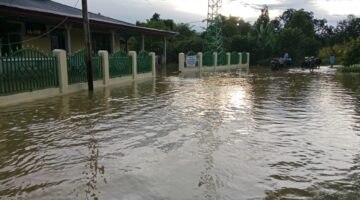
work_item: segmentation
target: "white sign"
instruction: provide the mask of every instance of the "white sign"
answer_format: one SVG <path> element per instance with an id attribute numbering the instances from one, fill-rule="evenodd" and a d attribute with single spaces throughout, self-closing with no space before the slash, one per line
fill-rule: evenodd
<path id="1" fill-rule="evenodd" d="M 196 67 L 197 57 L 198 56 L 194 55 L 192 56 L 186 56 L 186 66 L 189 67 Z"/>

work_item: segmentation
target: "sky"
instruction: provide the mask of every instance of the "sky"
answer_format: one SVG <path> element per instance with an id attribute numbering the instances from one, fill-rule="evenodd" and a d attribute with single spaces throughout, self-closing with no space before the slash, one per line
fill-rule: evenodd
<path id="1" fill-rule="evenodd" d="M 172 19 L 177 23 L 189 23 L 196 30 L 201 31 L 206 25 L 203 21 L 207 15 L 207 8 L 208 0 L 88 0 L 88 5 L 89 11 L 131 23 L 138 21 L 144 21 L 150 18 L 155 12 L 160 14 L 160 17 L 164 19 Z M 222 0 L 221 14 L 228 16 L 237 16 L 242 18 L 246 21 L 254 22 L 260 14 L 260 10 L 264 4 L 268 5 L 269 9 L 270 18 L 274 18 L 282 14 L 283 11 L 289 8 L 299 9 L 303 8 L 307 11 L 313 11 L 315 18 L 326 18 L 329 24 L 335 25 L 339 21 L 346 18 L 347 15 L 352 14 L 360 17 L 360 0 Z M 81 0 L 53 0 L 60 3 L 73 6 L 78 2 L 77 7 L 81 9 Z"/>

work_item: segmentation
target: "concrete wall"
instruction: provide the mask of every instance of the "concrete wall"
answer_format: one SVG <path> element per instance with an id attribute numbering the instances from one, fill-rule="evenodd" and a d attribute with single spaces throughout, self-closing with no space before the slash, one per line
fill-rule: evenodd
<path id="1" fill-rule="evenodd" d="M 23 43 L 23 47 L 33 47 L 38 49 L 44 52 L 50 53 L 51 51 L 51 41 L 50 36 L 47 36 L 39 38 L 32 40 L 30 40 L 28 39 L 34 38 L 34 36 L 25 35 L 25 33 L 23 33 L 22 36 L 22 40 L 28 40 L 30 41 L 28 41 Z"/>
<path id="2" fill-rule="evenodd" d="M 12 95 L 4 96 L 0 96 L 0 107 L 6 106 L 19 103 L 31 101 L 38 99 L 50 97 L 55 96 L 63 95 L 87 89 L 87 83 L 69 84 L 68 81 L 68 74 L 67 67 L 66 54 L 65 50 L 55 49 L 57 50 L 53 50 L 53 55 L 57 57 L 57 62 L 59 78 L 59 88 L 51 88 L 29 92 L 25 92 Z M 148 73 L 141 74 L 137 74 L 136 70 L 137 68 L 137 63 L 136 52 L 132 52 L 131 54 L 133 62 L 133 70 L 134 74 L 129 76 L 123 77 L 119 77 L 110 79 L 109 72 L 108 51 L 99 51 L 99 54 L 102 58 L 103 76 L 103 80 L 94 81 L 94 88 L 99 88 L 106 87 L 112 85 L 120 84 L 128 82 L 139 81 L 146 79 L 152 78 L 156 78 L 155 61 L 155 53 L 151 52 L 148 54 L 152 57 L 151 67 L 152 71 Z"/>
<path id="3" fill-rule="evenodd" d="M 72 52 L 74 52 L 79 51 L 79 50 L 84 48 L 84 34 L 82 29 L 78 28 L 72 28 L 70 32 L 71 32 L 71 46 Z"/>

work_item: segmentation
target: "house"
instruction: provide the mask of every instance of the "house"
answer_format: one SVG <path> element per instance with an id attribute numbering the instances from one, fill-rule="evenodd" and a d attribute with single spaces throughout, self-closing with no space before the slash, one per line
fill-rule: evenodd
<path id="1" fill-rule="evenodd" d="M 69 53 L 82 49 L 84 46 L 84 38 L 82 18 L 82 10 L 77 8 L 65 5 L 49 0 L 0 0 L 0 53 L 4 54 L 26 46 L 33 46 L 49 53 L 52 49 L 64 49 Z M 144 39 L 149 35 L 164 38 L 164 55 L 166 55 L 166 38 L 175 35 L 175 32 L 142 27 L 98 14 L 90 13 L 89 14 L 92 42 L 93 51 L 106 50 L 111 53 L 120 50 L 120 48 L 127 50 L 127 42 L 130 37 L 135 36 L 141 36 L 142 40 L 142 49 L 145 49 L 144 44 Z"/>

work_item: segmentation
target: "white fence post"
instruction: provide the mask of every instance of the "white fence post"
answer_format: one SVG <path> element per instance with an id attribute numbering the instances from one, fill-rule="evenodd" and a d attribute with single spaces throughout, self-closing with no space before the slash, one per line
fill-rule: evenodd
<path id="1" fill-rule="evenodd" d="M 227 63 L 228 68 L 230 71 L 231 63 L 231 53 L 229 52 L 226 53 Z"/>
<path id="2" fill-rule="evenodd" d="M 133 80 L 136 80 L 137 78 L 137 55 L 136 51 L 129 51 L 129 55 L 131 56 L 132 62 L 132 72 L 133 74 L 132 73 Z"/>
<path id="3" fill-rule="evenodd" d="M 104 50 L 100 50 L 99 52 L 98 50 L 98 55 L 99 55 L 101 59 L 103 78 L 103 84 L 104 86 L 108 85 L 110 79 L 109 76 L 109 56 L 108 52 Z"/>
<path id="4" fill-rule="evenodd" d="M 215 70 L 217 66 L 218 54 L 217 52 L 213 52 L 214 68 Z"/>
<path id="5" fill-rule="evenodd" d="M 180 71 L 183 71 L 184 69 L 185 58 L 185 54 L 183 53 L 179 53 L 179 58 L 178 56 L 179 61 L 179 65 L 178 68 L 179 66 L 178 70 Z"/>
<path id="6" fill-rule="evenodd" d="M 198 52 L 197 54 L 198 58 L 198 63 L 199 71 L 201 71 L 203 66 L 203 53 L 202 52 Z"/>
<path id="7" fill-rule="evenodd" d="M 156 67 L 155 56 L 155 52 L 150 52 L 149 54 L 151 58 L 152 73 L 152 76 L 155 77 L 156 77 Z"/>
<path id="8" fill-rule="evenodd" d="M 247 60 L 246 67 L 249 67 L 250 59 L 250 54 L 251 53 L 247 52 Z"/>
<path id="9" fill-rule="evenodd" d="M 239 52 L 239 67 L 243 66 L 242 65 L 242 54 L 243 53 Z"/>
<path id="10" fill-rule="evenodd" d="M 67 67 L 66 50 L 56 49 L 54 50 L 53 51 L 53 55 L 56 57 L 58 70 L 59 77 L 58 75 L 59 81 L 59 87 L 60 93 L 67 93 L 68 89 L 68 78 Z"/>

